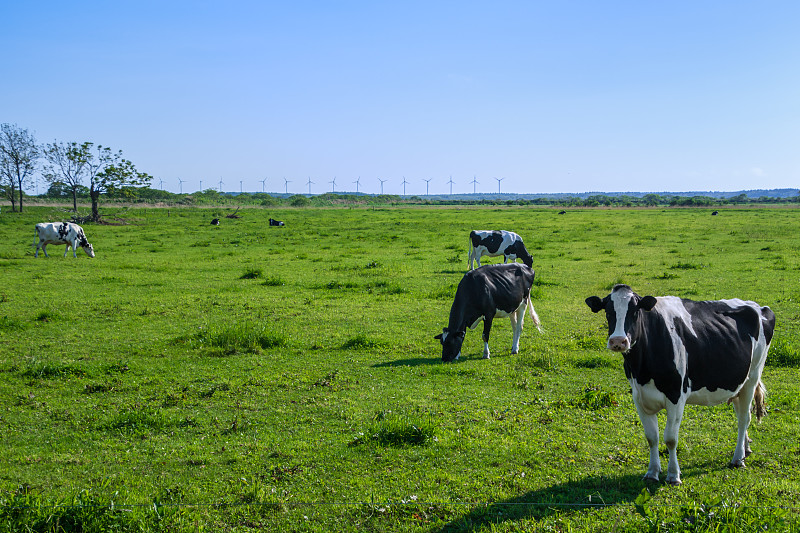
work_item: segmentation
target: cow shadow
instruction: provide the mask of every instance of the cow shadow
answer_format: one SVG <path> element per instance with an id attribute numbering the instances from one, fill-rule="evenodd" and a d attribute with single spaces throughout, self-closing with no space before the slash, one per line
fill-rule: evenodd
<path id="1" fill-rule="evenodd" d="M 633 505 L 637 497 L 646 486 L 652 491 L 653 484 L 646 484 L 640 475 L 629 475 L 617 476 L 591 476 L 531 491 L 509 500 L 485 504 L 472 504 L 470 512 L 445 524 L 435 531 L 444 533 L 459 532 L 467 532 L 488 529 L 502 522 L 530 519 L 541 519 L 557 514 L 561 515 L 586 512 L 598 507 L 625 504 Z"/>

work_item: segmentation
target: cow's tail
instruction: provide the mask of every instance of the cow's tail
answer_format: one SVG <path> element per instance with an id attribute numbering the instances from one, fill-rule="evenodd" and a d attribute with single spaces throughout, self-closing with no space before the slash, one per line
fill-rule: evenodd
<path id="1" fill-rule="evenodd" d="M 758 422 L 767 414 L 765 403 L 764 403 L 766 392 L 765 386 L 760 379 L 756 388 L 754 396 L 755 412 Z"/>
<path id="2" fill-rule="evenodd" d="M 471 234 L 469 239 L 468 246 L 468 266 L 471 271 L 473 269 L 474 261 L 475 248 L 472 243 Z"/>
<path id="3" fill-rule="evenodd" d="M 529 314 L 535 325 L 540 332 L 542 331 L 540 319 L 535 310 L 532 303 L 532 300 L 529 292 L 527 299 L 527 307 Z"/>

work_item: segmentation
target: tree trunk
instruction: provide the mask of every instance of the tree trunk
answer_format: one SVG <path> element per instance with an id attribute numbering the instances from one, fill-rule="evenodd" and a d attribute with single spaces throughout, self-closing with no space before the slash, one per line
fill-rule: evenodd
<path id="1" fill-rule="evenodd" d="M 23 211 L 23 194 L 22 183 L 20 180 L 19 185 L 19 212 L 22 213 Z"/>
<path id="2" fill-rule="evenodd" d="M 76 214 L 77 212 L 77 190 L 74 186 L 72 189 L 73 203 L 73 210 Z"/>
<path id="3" fill-rule="evenodd" d="M 100 221 L 100 216 L 98 210 L 99 199 L 100 193 L 99 191 L 91 190 L 90 194 L 92 206 L 92 219 L 96 222 Z"/>
<path id="4" fill-rule="evenodd" d="M 16 198 L 15 194 L 16 194 L 15 188 L 13 180 L 10 183 L 11 189 L 10 193 L 10 197 L 12 204 L 12 212 L 16 212 Z"/>

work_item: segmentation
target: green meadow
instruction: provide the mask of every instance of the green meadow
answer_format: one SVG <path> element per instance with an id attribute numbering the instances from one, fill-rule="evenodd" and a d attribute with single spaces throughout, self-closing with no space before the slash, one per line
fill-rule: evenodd
<path id="1" fill-rule="evenodd" d="M 508 207 L 243 208 L 231 219 L 234 208 L 115 208 L 102 223 L 82 225 L 97 257 L 64 255 L 64 246 L 48 246 L 49 258 L 34 258 L 34 223 L 69 219 L 70 213 L 60 206 L 26 207 L 23 215 L 3 209 L 0 223 L 0 531 L 578 531 L 800 531 L 800 230 L 796 208 L 702 209 L 568 209 Z M 732 406 L 687 407 L 678 440 L 683 486 L 644 483 L 648 452 L 619 356 L 606 350 L 606 318 L 591 313 L 583 299 L 607 294 L 615 283 L 628 283 L 641 295 L 674 295 L 694 299 L 742 298 L 770 306 L 777 315 L 777 329 L 764 374 L 769 414 L 750 428 L 753 452 L 742 469 L 727 469 L 737 438 Z M 471 229 L 506 229 L 520 233 L 534 259 L 533 303 L 544 328 L 539 333 L 528 318 L 517 355 L 510 355 L 511 329 L 507 319 L 494 321 L 490 360 L 482 359 L 481 328 L 468 332 L 460 360 L 443 365 L 435 336 L 446 324 L 456 286 L 467 269 L 467 239 Z M 269 217 L 285 221 L 286 227 L 268 227 Z"/>

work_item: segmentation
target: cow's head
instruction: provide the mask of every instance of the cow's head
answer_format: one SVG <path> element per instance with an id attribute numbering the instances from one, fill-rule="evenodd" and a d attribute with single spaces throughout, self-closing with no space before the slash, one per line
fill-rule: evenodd
<path id="1" fill-rule="evenodd" d="M 521 258 L 524 264 L 530 268 L 532 268 L 533 264 L 533 259 L 531 255 L 527 254 L 525 256 L 521 256 Z"/>
<path id="2" fill-rule="evenodd" d="M 639 315 L 639 310 L 650 311 L 657 304 L 657 298 L 650 296 L 640 297 L 628 285 L 616 285 L 612 290 L 611 294 L 602 299 L 596 296 L 592 296 L 586 299 L 586 303 L 594 313 L 605 310 L 608 323 L 609 335 L 607 348 L 615 352 L 626 353 L 631 349 L 632 345 L 631 335 L 633 327 Z"/>
<path id="3" fill-rule="evenodd" d="M 81 244 L 82 249 L 83 249 L 90 258 L 94 258 L 95 257 L 95 253 L 91 244 L 87 242 L 84 243 L 86 244 Z"/>
<path id="4" fill-rule="evenodd" d="M 447 328 L 443 328 L 443 332 L 440 334 L 435 336 L 436 339 L 439 339 L 442 345 L 442 361 L 447 362 L 451 362 L 459 357 L 461 349 L 465 336 L 465 331 L 452 332 Z"/>

